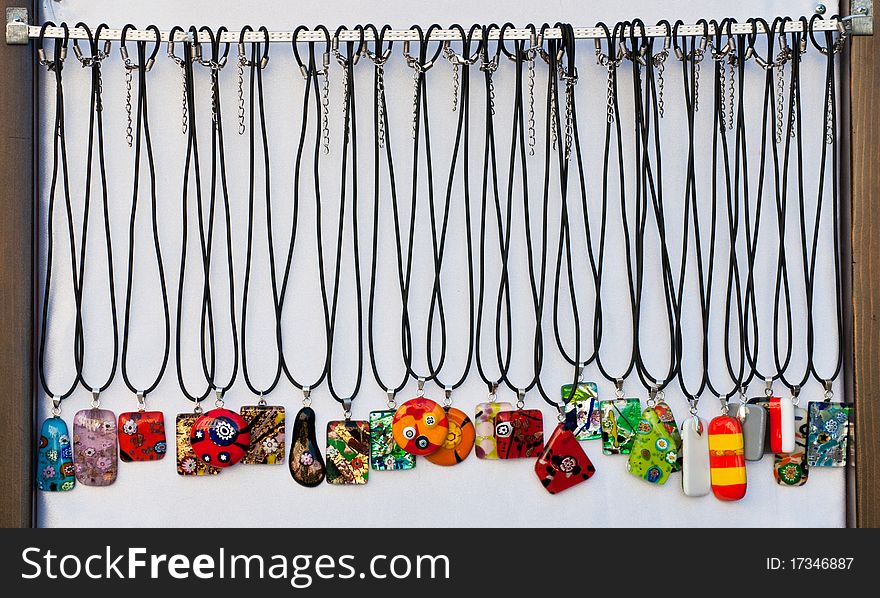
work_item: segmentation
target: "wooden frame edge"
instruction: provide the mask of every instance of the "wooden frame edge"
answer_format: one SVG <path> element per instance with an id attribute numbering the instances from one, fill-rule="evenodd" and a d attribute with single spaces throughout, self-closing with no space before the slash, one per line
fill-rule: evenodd
<path id="1" fill-rule="evenodd" d="M 0 286 L 3 298 L 0 307 L 0 376 L 4 386 L 0 407 L 0 452 L 5 463 L 0 471 L 0 524 L 4 527 L 33 527 L 35 493 L 32 478 L 34 435 L 34 303 L 35 212 L 34 191 L 35 172 L 34 99 L 34 71 L 33 46 L 10 46 L 0 41 L 0 78 L 5 88 L 0 109 L 0 254 Z M 34 3 L 17 0 L 6 0 L 3 7 L 26 6 L 33 17 Z"/>

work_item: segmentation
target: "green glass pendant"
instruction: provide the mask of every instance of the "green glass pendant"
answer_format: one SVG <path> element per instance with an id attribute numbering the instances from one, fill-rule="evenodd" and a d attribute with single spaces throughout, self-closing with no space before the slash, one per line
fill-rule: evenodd
<path id="1" fill-rule="evenodd" d="M 679 458 L 679 451 L 672 436 L 667 429 L 654 407 L 648 407 L 643 412 L 637 426 L 631 452 L 628 459 L 627 470 L 632 474 L 654 484 L 664 484 L 668 478 Z"/>
<path id="2" fill-rule="evenodd" d="M 416 463 L 416 456 L 407 452 L 400 447 L 394 439 L 392 432 L 392 424 L 396 410 L 379 410 L 370 412 L 369 416 L 370 432 L 370 467 L 377 471 L 407 470 L 415 468 Z"/>

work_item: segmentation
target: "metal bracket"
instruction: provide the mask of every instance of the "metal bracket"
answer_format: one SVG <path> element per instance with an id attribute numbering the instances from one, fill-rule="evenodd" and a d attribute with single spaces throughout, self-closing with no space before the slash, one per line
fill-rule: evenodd
<path id="1" fill-rule="evenodd" d="M 851 35 L 873 35 L 873 0 L 851 0 L 850 7 L 850 16 L 853 17 L 849 22 Z"/>
<path id="2" fill-rule="evenodd" d="M 6 45 L 25 45 L 29 43 L 28 16 L 28 9 L 21 7 L 6 7 Z"/>

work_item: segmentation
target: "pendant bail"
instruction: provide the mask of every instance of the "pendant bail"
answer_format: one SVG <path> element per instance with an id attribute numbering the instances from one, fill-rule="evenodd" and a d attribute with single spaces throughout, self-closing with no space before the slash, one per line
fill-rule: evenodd
<path id="1" fill-rule="evenodd" d="M 526 389 L 517 389 L 517 399 L 516 403 L 517 409 L 523 409 L 525 404 L 524 400 L 526 392 Z"/>
<path id="2" fill-rule="evenodd" d="M 100 391 L 97 389 L 92 389 L 92 399 L 90 405 L 93 409 L 97 409 L 100 405 Z"/>
<path id="3" fill-rule="evenodd" d="M 418 383 L 417 396 L 419 397 L 423 397 L 425 393 L 424 392 L 425 378 L 421 377 L 418 378 Z"/>
<path id="4" fill-rule="evenodd" d="M 584 381 L 583 377 L 586 364 L 580 362 L 577 366 L 577 379 L 579 383 L 583 383 Z"/>
<path id="5" fill-rule="evenodd" d="M 196 415 L 200 415 L 203 413 L 203 409 L 200 402 L 197 402 L 194 408 L 194 414 Z"/>
<path id="6" fill-rule="evenodd" d="M 350 421 L 352 416 L 352 398 L 343 399 L 342 403 L 344 411 L 344 416 L 346 421 Z"/>
<path id="7" fill-rule="evenodd" d="M 656 398 L 658 391 L 657 386 L 651 386 L 648 397 L 647 404 L 649 407 L 653 407 L 656 403 Z"/>
<path id="8" fill-rule="evenodd" d="M 615 395 L 617 399 L 621 399 L 625 398 L 625 395 L 623 389 L 624 382 L 623 378 L 619 378 L 614 381 L 615 387 Z"/>
<path id="9" fill-rule="evenodd" d="M 311 397 L 310 399 L 311 390 L 311 386 L 305 386 L 302 388 L 303 398 L 302 403 L 303 407 L 310 407 L 311 403 Z"/>
<path id="10" fill-rule="evenodd" d="M 446 386 L 444 390 L 444 395 L 443 406 L 448 409 L 452 404 L 451 396 L 453 390 L 451 386 Z"/>
<path id="11" fill-rule="evenodd" d="M 698 405 L 700 398 L 697 394 L 697 396 L 691 397 L 688 398 L 689 407 L 689 411 L 692 417 L 696 418 L 698 411 Z"/>
<path id="12" fill-rule="evenodd" d="M 141 391 L 136 392 L 137 399 L 138 411 L 141 412 L 145 411 L 145 393 Z"/>
<path id="13" fill-rule="evenodd" d="M 799 386 L 794 386 L 791 391 L 791 401 L 793 405 L 797 406 L 799 402 L 799 395 L 801 390 Z"/>
<path id="14" fill-rule="evenodd" d="M 729 404 L 728 397 L 725 397 L 721 396 L 723 397 L 719 397 L 719 399 L 721 403 L 721 410 L 722 414 L 726 416 L 727 415 L 729 414 Z"/>
<path id="15" fill-rule="evenodd" d="M 565 405 L 562 403 L 556 403 L 558 413 L 557 415 L 557 419 L 560 424 L 565 422 L 566 418 L 565 409 Z"/>
<path id="16" fill-rule="evenodd" d="M 390 389 L 386 389 L 386 395 L 387 399 L 386 401 L 386 405 L 388 409 L 396 409 L 397 405 L 396 403 L 395 396 L 396 395 L 395 391 Z"/>
<path id="17" fill-rule="evenodd" d="M 498 382 L 490 382 L 488 385 L 488 398 L 490 403 L 497 403 L 497 396 Z"/>
<path id="18" fill-rule="evenodd" d="M 830 402 L 833 397 L 832 384 L 832 380 L 826 380 L 823 382 L 824 390 L 824 398 L 826 402 Z"/>
<path id="19" fill-rule="evenodd" d="M 61 413 L 61 407 L 60 409 L 62 399 L 56 396 L 52 396 L 52 409 L 51 411 L 54 417 L 59 417 Z"/>
<path id="20" fill-rule="evenodd" d="M 773 395 L 772 384 L 773 386 L 773 380 L 772 378 L 768 378 L 766 379 L 765 380 L 765 396 L 770 397 Z"/>
<path id="21" fill-rule="evenodd" d="M 223 393 L 221 389 L 215 388 L 215 408 L 224 408 Z M 261 395 L 261 404 L 265 405 L 265 401 L 262 398 L 262 393 Z"/>

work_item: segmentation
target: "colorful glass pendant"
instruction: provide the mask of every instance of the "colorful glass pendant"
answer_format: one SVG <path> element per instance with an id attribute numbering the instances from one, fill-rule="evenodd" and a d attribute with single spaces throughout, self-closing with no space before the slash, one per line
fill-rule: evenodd
<path id="1" fill-rule="evenodd" d="M 424 397 L 416 397 L 400 405 L 395 413 L 392 423 L 392 432 L 394 439 L 401 448 L 414 455 L 421 456 L 428 455 L 438 450 L 445 442 L 448 429 L 448 421 L 446 413 L 440 405 L 433 401 Z"/>
<path id="2" fill-rule="evenodd" d="M 768 405 L 771 453 L 790 453 L 795 451 L 796 446 L 795 437 L 796 433 L 795 426 L 794 406 L 790 397 L 773 397 L 769 399 Z"/>
<path id="3" fill-rule="evenodd" d="M 468 416 L 461 410 L 451 407 L 446 407 L 448 429 L 447 436 L 440 449 L 425 457 L 429 461 L 437 465 L 450 466 L 463 462 L 469 455 L 474 445 L 476 435 L 474 425 Z"/>
<path id="4" fill-rule="evenodd" d="M 327 429 L 327 453 L 326 479 L 328 483 L 336 485 L 360 485 L 368 483 L 369 477 L 370 441 L 370 425 L 368 421 L 343 420 L 329 422 Z"/>
<path id="5" fill-rule="evenodd" d="M 659 399 L 654 406 L 654 410 L 658 417 L 661 423 L 669 434 L 675 448 L 677 455 L 676 461 L 672 466 L 672 471 L 676 472 L 681 470 L 683 457 L 681 451 L 682 440 L 680 432 L 672 411 L 668 404 L 664 400 Z"/>
<path id="6" fill-rule="evenodd" d="M 166 455 L 167 447 L 163 413 L 159 411 L 138 411 L 119 414 L 117 427 L 120 459 L 124 462 L 147 461 L 153 461 L 161 459 Z"/>
<path id="7" fill-rule="evenodd" d="M 809 424 L 807 448 L 807 463 L 809 467 L 841 467 L 846 465 L 851 411 L 851 406 L 842 403 L 822 402 L 810 402 L 809 407 Z"/>
<path id="8" fill-rule="evenodd" d="M 288 462 L 291 475 L 296 482 L 305 487 L 316 487 L 325 479 L 326 469 L 316 438 L 316 416 L 314 410 L 308 406 L 304 406 L 298 413 L 295 420 L 293 431 L 293 437 Z"/>
<path id="9" fill-rule="evenodd" d="M 416 464 L 416 456 L 402 449 L 395 440 L 392 430 L 392 424 L 396 410 L 379 410 L 370 412 L 369 416 L 370 432 L 370 465 L 373 470 L 380 471 L 405 470 L 413 469 Z"/>
<path id="10" fill-rule="evenodd" d="M 696 497 L 704 496 L 710 493 L 711 489 L 709 446 L 709 438 L 701 419 L 694 415 L 684 421 L 681 428 L 682 446 L 682 486 L 685 496 Z"/>
<path id="11" fill-rule="evenodd" d="M 712 419 L 709 425 L 708 437 L 712 491 L 719 500 L 734 501 L 744 498 L 747 488 L 742 429 L 739 419 L 728 415 L 721 415 Z"/>
<path id="12" fill-rule="evenodd" d="M 678 446 L 662 422 L 654 407 L 649 406 L 643 412 L 637 426 L 631 452 L 627 462 L 627 470 L 632 474 L 651 483 L 661 485 L 665 483 L 679 458 Z"/>
<path id="13" fill-rule="evenodd" d="M 809 471 L 806 462 L 806 452 L 808 432 L 807 410 L 795 406 L 794 411 L 796 434 L 796 450 L 788 454 L 774 454 L 774 476 L 778 484 L 785 486 L 791 486 L 795 487 L 804 485 L 807 481 Z"/>
<path id="14" fill-rule="evenodd" d="M 635 398 L 600 401 L 601 420 L 602 424 L 603 454 L 607 455 L 622 454 L 629 454 L 632 449 L 636 428 L 640 420 L 641 410 L 641 401 Z"/>
<path id="15" fill-rule="evenodd" d="M 250 444 L 250 431 L 247 423 L 239 414 L 224 408 L 215 408 L 199 416 L 193 425 L 190 435 L 190 440 L 193 450 L 199 459 L 205 463 L 219 467 L 228 467 L 237 463 L 246 455 Z"/>
<path id="16" fill-rule="evenodd" d="M 57 416 L 45 419 L 41 427 L 37 457 L 37 486 L 39 490 L 52 492 L 72 490 L 75 486 L 76 481 L 72 447 L 67 426 L 63 419 Z"/>
<path id="17" fill-rule="evenodd" d="M 194 413 L 177 414 L 176 423 L 176 442 L 177 474 L 184 476 L 192 476 L 215 475 L 220 473 L 221 469 L 203 461 L 197 456 L 192 447 L 190 437 L 195 423 L 202 414 Z"/>
<path id="18" fill-rule="evenodd" d="M 551 494 L 556 494 L 574 486 L 592 477 L 595 472 L 595 467 L 580 445 L 577 439 L 564 423 L 560 423 L 554 430 L 537 460 L 535 466 L 535 472 L 545 489 Z"/>
<path id="19" fill-rule="evenodd" d="M 601 412 L 598 408 L 597 385 L 593 382 L 580 382 L 572 395 L 572 385 L 568 384 L 561 387 L 561 397 L 565 405 L 565 427 L 572 432 L 578 440 L 591 440 L 601 438 Z"/>
<path id="20" fill-rule="evenodd" d="M 285 454 L 285 408 L 281 406 L 260 405 L 241 407 L 240 414 L 250 431 L 250 438 L 248 450 L 241 462 L 245 464 L 282 464 Z"/>
<path id="21" fill-rule="evenodd" d="M 495 460 L 499 458 L 498 455 L 495 434 L 495 418 L 500 412 L 513 410 L 513 405 L 508 402 L 499 402 L 491 401 L 477 404 L 475 411 L 475 453 L 478 458 L 483 459 Z"/>
<path id="22" fill-rule="evenodd" d="M 75 472 L 77 481 L 86 486 L 108 486 L 116 480 L 118 470 L 116 418 L 112 411 L 98 408 L 93 408 L 79 411 L 74 415 L 73 432 Z"/>
<path id="23" fill-rule="evenodd" d="M 749 461 L 758 461 L 762 459 L 765 452 L 765 440 L 768 428 L 768 414 L 764 406 L 766 402 L 763 398 L 747 403 L 731 404 L 730 409 L 730 414 L 739 420 L 742 431 L 744 446 L 744 458 Z"/>
<path id="24" fill-rule="evenodd" d="M 498 458 L 503 459 L 525 458 L 537 456 L 544 448 L 543 425 L 543 413 L 536 409 L 517 409 L 512 411 L 503 411 L 498 413 L 495 418 L 495 435 Z"/>

